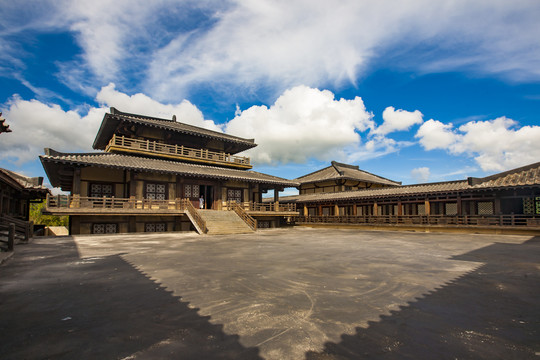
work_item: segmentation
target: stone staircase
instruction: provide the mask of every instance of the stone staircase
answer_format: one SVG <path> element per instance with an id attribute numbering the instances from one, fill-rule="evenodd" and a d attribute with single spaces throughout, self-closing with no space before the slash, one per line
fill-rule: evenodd
<path id="1" fill-rule="evenodd" d="M 233 234 L 252 233 L 253 231 L 235 212 L 231 211 L 205 210 L 197 210 L 203 219 L 205 220 L 207 229 L 208 229 L 207 234 L 211 235 L 226 234 Z"/>

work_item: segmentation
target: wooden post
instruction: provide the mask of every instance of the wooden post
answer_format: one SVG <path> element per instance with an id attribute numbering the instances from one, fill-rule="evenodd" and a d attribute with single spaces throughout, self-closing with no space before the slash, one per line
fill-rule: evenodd
<path id="1" fill-rule="evenodd" d="M 374 201 L 373 208 L 373 216 L 378 216 L 378 204 L 375 202 Z"/>
<path id="2" fill-rule="evenodd" d="M 431 212 L 430 209 L 430 204 L 429 200 L 426 199 L 425 202 L 425 215 L 428 215 L 429 216 Z"/>
<path id="3" fill-rule="evenodd" d="M 14 222 L 9 224 L 7 250 L 9 251 L 13 251 L 14 247 L 15 231 L 15 226 Z"/>
<path id="4" fill-rule="evenodd" d="M 397 214 L 395 215 L 401 216 L 403 215 L 402 206 L 402 202 L 400 201 L 398 201 L 397 206 Z"/>
<path id="5" fill-rule="evenodd" d="M 335 216 L 339 216 L 340 215 L 339 212 L 339 207 L 337 203 L 334 206 L 334 214 Z"/>

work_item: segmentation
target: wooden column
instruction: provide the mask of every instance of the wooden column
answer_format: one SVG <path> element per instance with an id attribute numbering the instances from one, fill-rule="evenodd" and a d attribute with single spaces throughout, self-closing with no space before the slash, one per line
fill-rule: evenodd
<path id="1" fill-rule="evenodd" d="M 81 189 L 81 170 L 82 169 L 78 168 L 74 170 L 74 173 L 72 187 L 72 194 L 76 194 L 80 195 Z"/>
<path id="2" fill-rule="evenodd" d="M 275 207 L 275 211 L 279 211 L 279 190 L 280 189 L 276 188 L 274 190 L 274 199 Z"/>
<path id="3" fill-rule="evenodd" d="M 339 216 L 339 208 L 338 204 L 335 204 L 334 207 L 334 214 L 335 216 Z"/>
<path id="4" fill-rule="evenodd" d="M 374 201 L 373 208 L 373 216 L 377 216 L 378 214 L 378 204 L 375 202 Z"/>
<path id="5" fill-rule="evenodd" d="M 430 204 L 429 200 L 426 199 L 425 202 L 425 213 L 426 215 L 430 215 Z"/>
<path id="6" fill-rule="evenodd" d="M 398 216 L 402 216 L 403 215 L 402 206 L 402 202 L 400 201 L 398 201 L 397 206 L 397 214 Z"/>
<path id="7" fill-rule="evenodd" d="M 353 207 L 353 214 L 351 215 L 356 216 L 357 216 L 357 204 L 354 204 Z"/>
<path id="8" fill-rule="evenodd" d="M 318 216 L 322 216 L 322 205 L 319 204 L 318 207 Z"/>
<path id="9" fill-rule="evenodd" d="M 308 211 L 307 204 L 304 204 L 304 214 L 303 212 L 304 216 L 308 216 Z"/>
<path id="10" fill-rule="evenodd" d="M 460 216 L 462 215 L 462 202 L 461 197 L 459 194 L 457 197 L 457 215 Z"/>
<path id="11" fill-rule="evenodd" d="M 494 214 L 496 215 L 500 215 L 501 213 L 501 199 L 497 197 L 494 200 Z"/>

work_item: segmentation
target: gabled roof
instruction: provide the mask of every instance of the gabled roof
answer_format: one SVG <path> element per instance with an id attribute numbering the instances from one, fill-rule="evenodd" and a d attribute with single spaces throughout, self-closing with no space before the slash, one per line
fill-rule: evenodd
<path id="1" fill-rule="evenodd" d="M 173 132 L 216 140 L 231 144 L 234 150 L 228 152 L 232 154 L 247 150 L 256 146 L 254 139 L 246 139 L 227 134 L 214 131 L 176 121 L 176 116 L 173 116 L 173 119 L 165 119 L 146 116 L 122 112 L 112 107 L 110 113 L 106 113 L 97 134 L 92 147 L 97 150 L 104 150 L 119 124 L 123 122 L 138 124 L 146 126 L 159 128 Z"/>
<path id="2" fill-rule="evenodd" d="M 477 188 L 484 187 L 501 187 L 535 185 L 540 184 L 540 162 L 532 164 L 507 171 L 489 176 L 484 178 L 469 178 L 468 180 L 470 184 Z"/>
<path id="3" fill-rule="evenodd" d="M 6 169 L 0 168 L 0 179 L 14 188 L 20 191 L 25 191 L 30 193 L 37 198 L 44 197 L 50 192 L 46 187 L 42 185 L 43 181 L 43 177 L 27 177 L 25 176 Z"/>
<path id="4" fill-rule="evenodd" d="M 62 153 L 49 149 L 45 149 L 46 154 L 39 157 L 53 186 L 62 186 L 63 190 L 70 191 L 69 182 L 62 181 L 62 176 L 67 175 L 63 165 L 75 166 L 79 167 L 90 166 L 120 169 L 126 169 L 144 172 L 175 174 L 189 177 L 210 178 L 225 180 L 237 180 L 283 187 L 293 187 L 298 186 L 297 182 L 253 171 L 230 169 L 204 165 L 194 164 L 137 156 L 121 154 L 100 152 L 92 153 Z"/>
<path id="5" fill-rule="evenodd" d="M 536 186 L 540 185 L 540 162 L 532 164 L 482 178 L 469 178 L 466 180 L 431 183 L 408 185 L 384 188 L 368 189 L 331 193 L 324 193 L 297 195 L 280 198 L 280 201 L 287 202 L 320 202 L 342 200 L 356 200 L 374 198 L 386 198 L 390 197 L 395 198 L 406 196 L 415 195 L 445 193 L 455 193 L 470 189 L 470 191 L 529 186 Z"/>
<path id="6" fill-rule="evenodd" d="M 306 175 L 294 179 L 301 184 L 317 183 L 326 181 L 343 180 L 350 180 L 369 183 L 381 184 L 391 186 L 397 186 L 401 185 L 401 182 L 396 182 L 377 175 L 372 174 L 366 171 L 360 170 L 358 166 L 345 164 L 332 161 L 330 166 Z"/>

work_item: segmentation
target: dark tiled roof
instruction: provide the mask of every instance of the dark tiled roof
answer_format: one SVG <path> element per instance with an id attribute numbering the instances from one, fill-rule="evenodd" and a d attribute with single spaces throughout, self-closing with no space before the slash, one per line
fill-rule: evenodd
<path id="1" fill-rule="evenodd" d="M 94 142 L 93 147 L 95 149 L 103 150 L 106 146 L 113 134 L 120 121 L 130 122 L 163 129 L 180 133 L 209 138 L 236 144 L 238 148 L 238 152 L 246 150 L 257 146 L 253 139 L 247 139 L 187 124 L 178 122 L 174 118 L 171 120 L 121 112 L 111 107 L 111 113 L 106 113 Z"/>
<path id="2" fill-rule="evenodd" d="M 392 186 L 401 185 L 401 183 L 390 180 L 370 173 L 359 169 L 359 166 L 344 164 L 332 161 L 330 166 L 307 175 L 302 176 L 296 179 L 295 180 L 302 184 L 313 183 L 336 180 L 349 180 L 380 184 Z"/>
<path id="3" fill-rule="evenodd" d="M 540 185 L 540 162 L 482 178 L 469 178 L 465 180 L 411 185 L 372 189 L 366 189 L 351 191 L 328 193 L 309 194 L 290 196 L 280 198 L 280 201 L 287 202 L 317 202 L 356 199 L 399 197 L 414 195 L 445 193 L 453 193 L 460 192 L 464 190 L 481 190 L 506 187 L 529 186 L 536 186 Z"/>
<path id="4" fill-rule="evenodd" d="M 436 183 L 432 183 L 413 185 L 371 189 L 366 189 L 351 191 L 297 195 L 288 197 L 280 198 L 280 201 L 295 202 L 319 202 L 341 200 L 375 198 L 398 197 L 421 194 L 426 194 L 454 192 L 470 188 L 467 181 L 456 181 Z"/>
<path id="5" fill-rule="evenodd" d="M 27 177 L 23 175 L 14 172 L 6 169 L 0 168 L 0 178 L 4 179 L 4 181 L 8 182 L 13 186 L 22 190 L 28 190 L 34 192 L 46 194 L 50 191 L 46 187 L 42 185 L 43 179 L 42 177 Z"/>
<path id="6" fill-rule="evenodd" d="M 7 132 L 5 133 L 13 131 L 10 128 L 9 130 L 9 125 L 5 125 L 5 120 L 6 119 L 2 118 L 2 114 L 0 111 L 0 133 L 5 132 Z"/>
<path id="7" fill-rule="evenodd" d="M 297 182 L 289 180 L 253 171 L 231 169 L 202 165 L 185 163 L 152 158 L 112 153 L 61 153 L 50 149 L 46 149 L 46 155 L 39 156 L 42 162 L 52 183 L 55 176 L 48 169 L 48 164 L 52 163 L 85 166 L 91 166 L 134 170 L 142 172 L 165 173 L 196 177 L 202 177 L 229 180 L 236 180 L 274 185 L 288 187 L 298 186 Z"/>
<path id="8" fill-rule="evenodd" d="M 535 185 L 540 185 L 540 162 L 521 167 L 483 178 L 470 178 L 469 182 L 476 188 L 487 188 L 520 186 Z"/>

